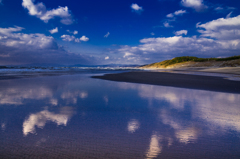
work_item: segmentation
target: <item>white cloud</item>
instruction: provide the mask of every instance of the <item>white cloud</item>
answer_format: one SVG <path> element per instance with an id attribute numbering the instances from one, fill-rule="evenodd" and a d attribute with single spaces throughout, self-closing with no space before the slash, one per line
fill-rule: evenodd
<path id="1" fill-rule="evenodd" d="M 106 35 L 103 36 L 106 38 L 110 35 L 109 31 Z"/>
<path id="2" fill-rule="evenodd" d="M 131 5 L 132 11 L 139 13 L 141 13 L 143 10 L 144 9 L 137 4 L 134 3 Z"/>
<path id="3" fill-rule="evenodd" d="M 74 30 L 73 34 L 76 35 L 78 34 L 78 31 Z"/>
<path id="4" fill-rule="evenodd" d="M 225 8 L 220 7 L 216 7 L 214 10 L 219 11 L 221 11 Z"/>
<path id="5" fill-rule="evenodd" d="M 76 30 L 72 31 L 68 30 L 65 30 L 71 34 L 77 35 L 78 33 L 78 31 Z"/>
<path id="6" fill-rule="evenodd" d="M 94 60 L 96 58 L 85 55 L 81 55 L 72 53 L 66 50 L 63 46 L 59 45 L 53 37 L 38 33 L 34 33 L 28 34 L 22 32 L 24 28 L 16 26 L 14 27 L 4 28 L 0 28 L 0 62 L 4 65 L 17 65 L 21 64 L 40 63 L 44 62 L 53 64 L 61 62 L 61 64 L 69 64 L 69 60 L 73 63 L 79 63 L 79 61 L 85 63 L 89 63 L 89 59 Z"/>
<path id="7" fill-rule="evenodd" d="M 57 27 L 54 29 L 48 31 L 52 34 L 59 32 L 58 31 L 58 27 Z"/>
<path id="8" fill-rule="evenodd" d="M 135 61 L 139 63 L 140 62 L 145 61 L 144 57 L 145 57 L 147 62 L 149 59 L 154 62 L 157 57 L 160 61 L 162 59 L 159 59 L 166 56 L 169 58 L 173 57 L 186 55 L 194 53 L 196 56 L 201 55 L 207 55 L 218 54 L 218 56 L 221 54 L 230 54 L 230 53 L 235 51 L 240 50 L 240 40 L 236 41 L 220 41 L 212 39 L 193 36 L 193 37 L 174 36 L 172 37 L 147 38 L 141 40 L 139 41 L 143 44 L 136 46 L 132 47 L 128 46 L 122 46 L 122 48 L 118 49 L 118 53 L 124 55 L 123 58 L 130 62 L 131 61 Z"/>
<path id="9" fill-rule="evenodd" d="M 197 24 L 197 27 L 201 29 L 202 30 L 198 30 L 201 34 L 202 32 L 202 36 L 207 37 L 215 38 L 223 40 L 239 40 L 240 38 L 240 15 L 238 15 L 238 16 L 230 18 L 220 18 L 216 20 L 211 21 L 204 24 Z"/>
<path id="10" fill-rule="evenodd" d="M 109 56 L 107 56 L 106 55 L 105 60 L 108 60 L 109 58 Z"/>
<path id="11" fill-rule="evenodd" d="M 129 57 L 130 56 L 134 54 L 127 52 L 126 52 L 125 51 L 123 58 Z"/>
<path id="12" fill-rule="evenodd" d="M 89 38 L 85 36 L 83 36 L 79 39 L 82 41 L 86 41 L 84 42 L 89 41 Z"/>
<path id="13" fill-rule="evenodd" d="M 76 37 L 72 35 L 73 36 L 69 35 L 64 34 L 64 35 L 61 36 L 62 40 L 65 41 L 70 41 L 68 42 L 73 41 L 78 42 L 82 41 L 86 41 L 85 42 L 89 40 L 90 39 L 85 36 L 80 37 L 82 38 L 76 38 Z"/>
<path id="14" fill-rule="evenodd" d="M 219 6 L 213 9 L 218 13 L 226 12 L 230 10 L 234 10 L 237 8 L 231 7 L 226 7 L 228 6 L 225 7 Z"/>
<path id="15" fill-rule="evenodd" d="M 175 14 L 171 13 L 166 16 L 166 17 L 171 18 L 175 16 L 173 15 Z"/>
<path id="16" fill-rule="evenodd" d="M 171 18 L 175 17 L 174 16 L 174 15 L 179 16 L 185 14 L 183 13 L 187 13 L 186 10 L 178 10 L 173 13 L 168 14 L 166 17 Z"/>
<path id="17" fill-rule="evenodd" d="M 170 27 L 174 27 L 170 25 L 169 22 L 165 22 L 163 23 L 164 27 L 169 28 Z"/>
<path id="18" fill-rule="evenodd" d="M 231 11 L 226 17 L 226 19 L 230 18 L 232 13 Z"/>
<path id="19" fill-rule="evenodd" d="M 61 36 L 62 40 L 65 41 L 70 41 L 68 42 L 72 41 L 75 41 L 76 37 L 75 36 L 65 35 L 65 34 Z"/>
<path id="20" fill-rule="evenodd" d="M 0 44 L 6 46 L 18 48 L 23 47 L 31 47 L 41 49 L 53 49 L 58 47 L 53 37 L 51 36 L 46 36 L 43 34 L 36 33 L 34 34 L 14 33 L 17 32 L 22 31 L 24 28 L 16 26 L 14 27 L 4 28 L 0 28 Z"/>
<path id="21" fill-rule="evenodd" d="M 182 0 L 181 3 L 184 7 L 187 7 L 195 9 L 196 11 L 200 11 L 204 9 L 208 8 L 205 4 L 204 6 L 203 0 Z"/>
<path id="22" fill-rule="evenodd" d="M 174 14 L 177 15 L 181 15 L 187 12 L 185 11 L 187 10 L 177 10 L 179 11 L 175 11 Z"/>
<path id="23" fill-rule="evenodd" d="M 41 2 L 41 3 L 34 4 L 33 2 L 35 2 L 32 0 L 23 0 L 22 5 L 24 8 L 28 9 L 30 15 L 35 16 L 39 18 L 45 22 L 47 24 L 50 19 L 54 19 L 56 17 L 60 17 L 61 19 L 61 23 L 68 25 L 73 23 L 72 17 L 69 11 L 67 6 L 63 7 L 59 6 L 57 9 L 47 10 L 45 5 Z"/>
<path id="24" fill-rule="evenodd" d="M 173 36 L 175 37 L 170 37 L 164 38 L 166 37 L 160 38 L 148 38 L 140 40 L 140 42 L 144 44 L 140 45 L 139 45 L 138 49 L 143 51 L 167 53 L 180 51 L 181 52 L 183 51 L 199 49 L 199 51 L 210 50 L 211 50 L 211 46 L 208 46 L 205 44 L 210 43 L 214 43 L 214 40 L 205 38 L 187 37 L 177 36 Z M 184 48 L 185 46 L 185 50 Z"/>
<path id="25" fill-rule="evenodd" d="M 201 33 L 200 36 L 184 37 L 181 35 L 187 35 L 188 31 L 186 30 L 181 30 L 174 33 L 177 36 L 169 37 L 145 38 L 140 40 L 141 45 L 134 46 L 130 46 L 126 45 L 115 51 L 119 53 L 120 61 L 131 63 L 129 62 L 141 63 L 145 63 L 154 62 L 157 57 L 160 61 L 165 59 L 174 57 L 179 56 L 189 55 L 198 56 L 232 56 L 237 54 L 240 50 L 240 15 L 235 17 L 229 18 L 221 18 L 202 24 L 199 23 L 195 26 L 198 28 L 198 32 Z M 169 23 L 166 22 L 164 26 L 169 27 Z"/>
<path id="26" fill-rule="evenodd" d="M 142 10 L 142 7 L 138 6 L 138 4 L 133 4 L 132 3 L 131 8 L 137 11 L 140 10 Z"/>
<path id="27" fill-rule="evenodd" d="M 186 10 L 178 10 L 173 13 L 171 13 L 165 16 L 168 18 L 172 18 L 170 19 L 168 19 L 163 23 L 164 27 L 170 28 L 168 27 L 173 27 L 173 26 L 169 24 L 169 22 L 174 21 L 176 20 L 175 16 L 179 16 L 184 14 L 187 13 Z"/>
<path id="28" fill-rule="evenodd" d="M 180 35 L 184 34 L 187 35 L 188 31 L 186 30 L 182 30 L 175 32 L 175 35 Z"/>

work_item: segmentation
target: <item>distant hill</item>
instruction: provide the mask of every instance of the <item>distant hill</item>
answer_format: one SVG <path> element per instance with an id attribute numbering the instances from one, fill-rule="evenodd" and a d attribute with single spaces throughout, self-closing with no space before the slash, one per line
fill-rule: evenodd
<path id="1" fill-rule="evenodd" d="M 139 68 L 145 68 L 154 69 L 158 68 L 159 69 L 178 68 L 189 67 L 240 67 L 240 56 L 235 56 L 224 58 L 201 58 L 190 56 L 183 56 L 181 57 L 176 57 L 170 60 L 166 60 L 161 62 L 154 63 L 147 65 L 142 66 Z"/>
<path id="2" fill-rule="evenodd" d="M 140 65 L 134 65 L 120 64 L 113 64 L 99 65 L 88 65 L 74 64 L 76 65 L 71 65 L 68 67 L 137 67 Z"/>

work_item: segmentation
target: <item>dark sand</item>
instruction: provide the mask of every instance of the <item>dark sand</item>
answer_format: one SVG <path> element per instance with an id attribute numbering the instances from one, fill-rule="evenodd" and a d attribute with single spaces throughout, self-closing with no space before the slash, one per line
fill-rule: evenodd
<path id="1" fill-rule="evenodd" d="M 240 92 L 240 81 L 234 81 L 226 79 L 223 77 L 210 76 L 200 75 L 180 74 L 180 73 L 158 72 L 141 71 L 138 71 L 134 72 L 129 72 L 114 74 L 107 74 L 103 76 L 93 76 L 92 78 L 104 79 L 105 80 L 124 82 L 130 82 L 135 83 L 148 84 L 166 86 L 195 89 L 212 91 L 223 92 L 231 93 L 235 93 L 239 94 Z"/>

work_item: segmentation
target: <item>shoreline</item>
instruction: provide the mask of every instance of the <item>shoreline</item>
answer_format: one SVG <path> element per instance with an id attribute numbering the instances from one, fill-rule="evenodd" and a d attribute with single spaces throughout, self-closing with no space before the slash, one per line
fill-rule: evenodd
<path id="1" fill-rule="evenodd" d="M 215 75 L 214 76 L 206 75 L 196 75 L 192 74 L 184 73 L 185 70 L 185 72 L 189 71 L 189 69 L 173 69 L 169 70 L 165 70 L 137 71 L 128 72 L 112 74 L 106 74 L 102 76 L 92 76 L 92 78 L 94 78 L 113 81 L 135 83 L 146 84 L 175 87 L 182 88 L 194 89 L 221 92 L 240 94 L 240 81 L 236 81 L 227 79 L 224 77 L 219 76 Z M 234 74 L 229 71 L 227 72 L 233 75 L 240 75 L 238 74 Z M 213 72 L 216 73 L 223 73 L 223 71 L 219 72 Z M 183 71 L 183 73 L 180 73 L 176 71 Z M 197 71 L 192 71 L 195 72 L 199 72 Z M 213 73 L 211 72 L 206 72 L 209 73 Z M 202 72 L 205 73 L 206 71 Z"/>
<path id="2" fill-rule="evenodd" d="M 240 75 L 240 67 L 184 67 L 180 68 L 169 68 L 165 69 L 157 68 L 146 68 L 141 70 L 152 71 L 169 72 L 175 71 L 178 72 L 182 72 L 180 71 L 186 72 L 190 72 L 192 73 L 197 72 L 206 73 L 223 74 Z"/>

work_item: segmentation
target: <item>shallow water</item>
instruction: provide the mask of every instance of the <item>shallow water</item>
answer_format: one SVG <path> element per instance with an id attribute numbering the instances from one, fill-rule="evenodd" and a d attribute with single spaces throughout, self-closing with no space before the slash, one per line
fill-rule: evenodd
<path id="1" fill-rule="evenodd" d="M 147 158 L 240 158 L 240 94 L 235 94 L 225 93 L 168 87 L 108 81 L 90 78 L 91 74 L 82 73 L 78 74 L 55 76 L 41 76 L 29 78 L 10 79 L 0 80 L 0 122 L 1 126 L 0 137 L 0 158 L 119 158 L 136 158 L 136 159 Z"/>

